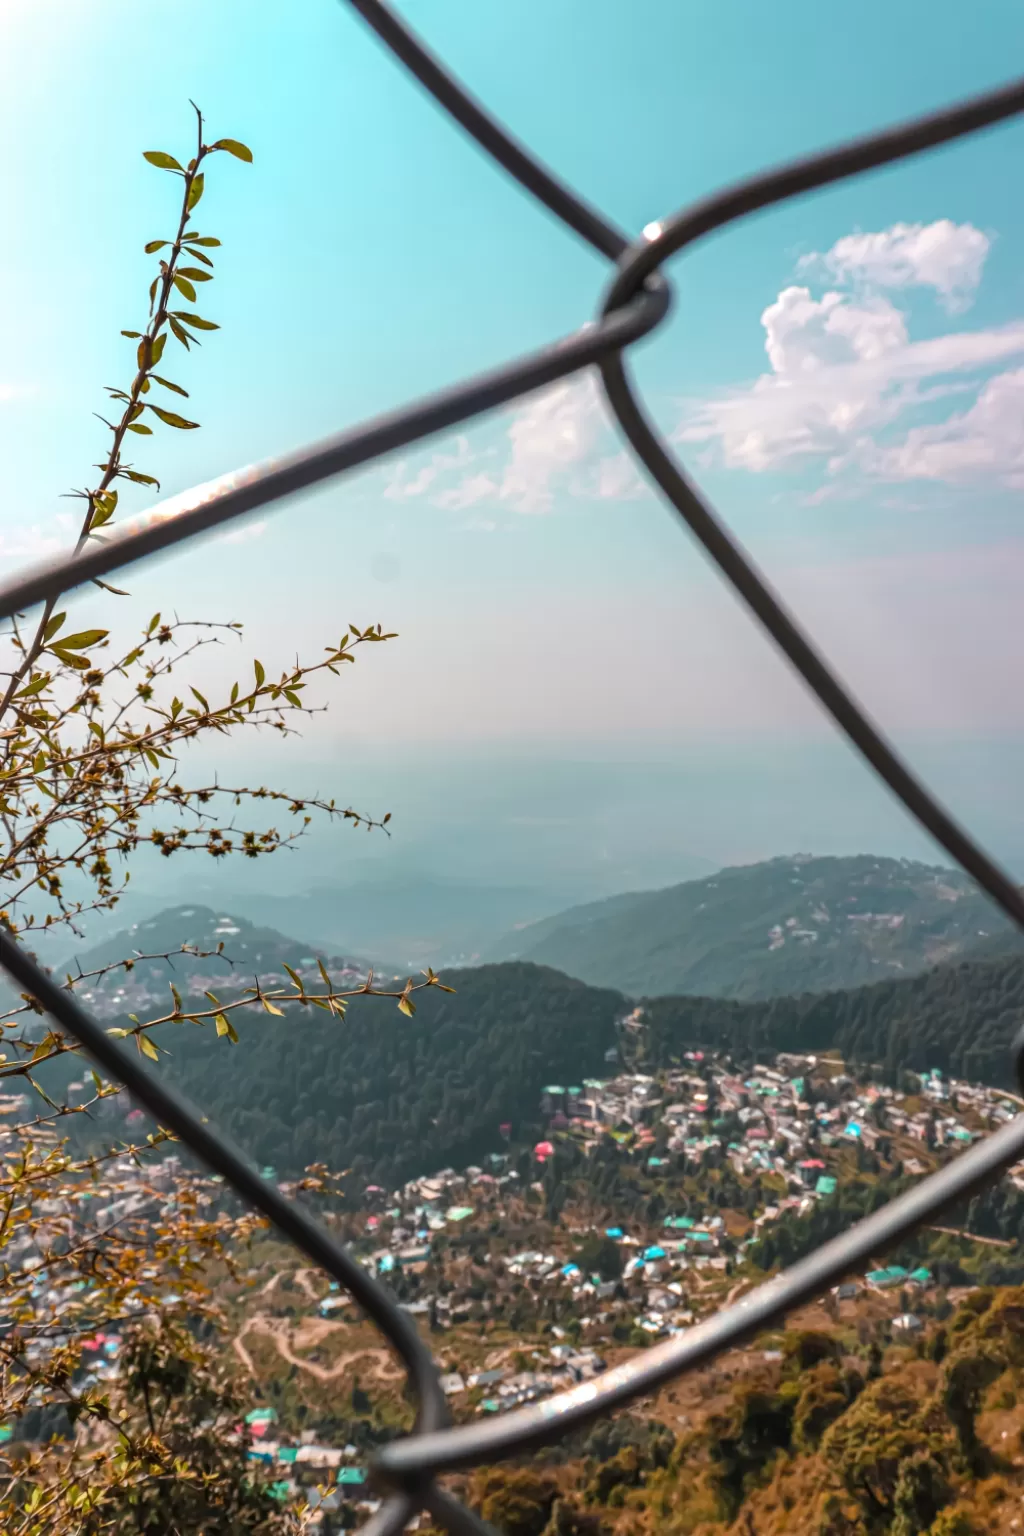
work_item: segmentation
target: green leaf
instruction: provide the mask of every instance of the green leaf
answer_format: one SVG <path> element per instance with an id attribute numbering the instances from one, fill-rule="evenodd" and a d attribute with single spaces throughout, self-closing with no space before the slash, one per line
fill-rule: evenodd
<path id="1" fill-rule="evenodd" d="M 201 172 L 194 177 L 190 188 L 187 201 L 187 210 L 191 211 L 202 197 L 204 188 L 204 175 Z"/>
<path id="2" fill-rule="evenodd" d="M 265 670 L 262 664 L 258 659 L 254 659 L 254 670 L 256 681 L 256 686 L 261 688 L 265 679 Z"/>
<path id="3" fill-rule="evenodd" d="M 66 619 L 66 613 L 61 613 L 52 617 L 46 626 L 44 632 L 44 643 L 48 643 L 63 625 Z"/>
<path id="4" fill-rule="evenodd" d="M 172 391 L 188 399 L 188 392 L 180 386 L 154 374 L 152 376 L 155 382 Z"/>
<path id="5" fill-rule="evenodd" d="M 50 648 L 52 652 L 62 663 L 78 670 L 87 670 L 90 664 L 87 657 L 66 651 L 59 647 L 54 646 Z"/>
<path id="6" fill-rule="evenodd" d="M 189 349 L 190 340 L 195 340 L 195 338 L 190 338 L 188 334 L 174 317 L 170 317 L 169 324 L 172 332 L 182 345 Z"/>
<path id="7" fill-rule="evenodd" d="M 202 262 L 207 267 L 213 267 L 213 261 L 200 249 L 191 245 L 187 245 L 186 248 L 192 257 Z"/>
<path id="8" fill-rule="evenodd" d="M 191 267 L 183 267 L 178 269 L 181 276 L 190 279 L 194 282 L 204 282 L 212 280 L 212 274 L 199 268 Z"/>
<path id="9" fill-rule="evenodd" d="M 206 320 L 193 313 L 183 312 L 174 312 L 175 317 L 185 324 L 201 330 L 215 330 L 220 328 L 218 324 Z"/>
<path id="10" fill-rule="evenodd" d="M 127 429 L 135 433 L 143 435 L 152 435 L 152 430 L 149 426 L 142 423 L 129 423 Z"/>
<path id="11" fill-rule="evenodd" d="M 159 168 L 174 170 L 183 173 L 183 169 L 179 163 L 173 156 L 161 151 L 149 151 L 143 153 L 143 158 L 151 164 Z"/>
<path id="12" fill-rule="evenodd" d="M 247 163 L 252 163 L 253 159 L 251 150 L 244 144 L 232 139 L 226 138 L 218 141 L 209 147 L 213 150 L 222 150 Z"/>
<path id="13" fill-rule="evenodd" d="M 238 1043 L 239 1038 L 237 1032 L 227 1017 L 222 1013 L 218 1013 L 215 1017 L 216 1032 L 218 1037 L 227 1037 L 233 1043 Z"/>
<path id="14" fill-rule="evenodd" d="M 198 701 L 206 713 L 209 713 L 209 705 L 205 697 L 193 686 L 190 690 Z"/>
<path id="15" fill-rule="evenodd" d="M 260 1000 L 266 1012 L 275 1016 L 284 1017 L 283 1011 L 270 1002 L 265 996 L 261 996 Z"/>
<path id="16" fill-rule="evenodd" d="M 121 330 L 121 335 L 131 339 L 138 339 L 142 333 L 129 330 Z"/>
<path id="17" fill-rule="evenodd" d="M 185 419 L 176 413 L 151 404 L 147 407 L 152 411 L 167 425 L 180 429 L 194 429 L 198 427 L 198 423 Z"/>
<path id="18" fill-rule="evenodd" d="M 176 273 L 173 280 L 174 285 L 185 298 L 191 302 L 195 302 L 197 297 L 195 288 L 186 278 L 178 273 Z"/>
<path id="19" fill-rule="evenodd" d="M 156 366 L 160 361 L 166 342 L 166 334 L 160 334 L 153 339 L 150 354 L 150 360 L 151 366 Z"/>
<path id="20" fill-rule="evenodd" d="M 304 992 L 303 984 L 297 973 L 288 965 L 282 962 L 286 971 L 298 990 Z"/>
<path id="21" fill-rule="evenodd" d="M 144 249 L 147 254 L 152 254 L 171 243 L 166 240 L 160 239 L 148 242 L 145 246 Z"/>
<path id="22" fill-rule="evenodd" d="M 126 469 L 121 472 L 134 483 L 149 485 L 154 485 L 159 489 L 160 482 L 153 476 L 131 469 Z"/>
<path id="23" fill-rule="evenodd" d="M 159 1054 L 157 1049 L 148 1036 L 141 1033 L 138 1037 L 140 1049 L 144 1055 L 156 1062 L 159 1058 Z"/>
<path id="24" fill-rule="evenodd" d="M 186 232 L 184 239 L 187 243 L 201 246 L 209 248 L 214 247 L 218 247 L 222 244 L 218 238 L 207 236 L 200 236 L 191 232 Z"/>
<path id="25" fill-rule="evenodd" d="M 146 631 L 147 636 L 151 636 L 156 630 L 160 623 L 161 618 L 161 614 L 158 610 L 152 617 Z"/>
<path id="26" fill-rule="evenodd" d="M 93 584 L 114 595 L 121 596 L 126 596 L 130 595 L 126 590 L 117 588 L 103 580 L 99 578 L 93 578 Z"/>
<path id="27" fill-rule="evenodd" d="M 76 633 L 71 636 L 63 637 L 60 643 L 61 647 L 68 650 L 83 650 L 95 645 L 107 637 L 109 632 L 104 629 L 92 629 Z"/>

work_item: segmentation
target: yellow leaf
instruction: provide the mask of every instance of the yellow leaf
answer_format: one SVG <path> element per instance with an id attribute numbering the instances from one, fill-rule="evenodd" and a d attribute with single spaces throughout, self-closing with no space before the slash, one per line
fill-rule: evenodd
<path id="1" fill-rule="evenodd" d="M 407 1016 L 412 1017 L 415 1012 L 415 1006 L 408 997 L 404 996 L 398 1001 L 398 1007 L 401 1012 Z"/>
<path id="2" fill-rule="evenodd" d="M 143 1054 L 155 1061 L 159 1059 L 159 1054 L 157 1049 L 150 1039 L 145 1034 L 140 1034 L 138 1037 L 140 1048 Z"/>
<path id="3" fill-rule="evenodd" d="M 222 1012 L 215 1016 L 216 1032 L 219 1037 L 227 1037 L 233 1043 L 238 1043 L 238 1037 L 237 1032 L 229 1020 Z"/>

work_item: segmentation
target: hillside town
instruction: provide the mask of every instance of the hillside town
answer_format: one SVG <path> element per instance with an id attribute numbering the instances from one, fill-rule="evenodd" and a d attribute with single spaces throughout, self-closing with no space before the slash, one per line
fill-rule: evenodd
<path id="1" fill-rule="evenodd" d="M 537 1103 L 543 1137 L 517 1146 L 501 1126 L 502 1146 L 479 1164 L 411 1179 L 398 1190 L 347 1187 L 338 1222 L 360 1262 L 385 1283 L 430 1338 L 456 1418 L 495 1416 L 577 1384 L 605 1368 L 610 1356 L 679 1334 L 757 1280 L 749 1253 L 782 1218 L 801 1219 L 840 1197 L 845 1182 L 887 1167 L 914 1178 L 1011 1118 L 1016 1105 L 1011 1094 L 926 1071 L 897 1088 L 849 1071 L 836 1059 L 782 1055 L 740 1074 L 728 1060 L 691 1050 L 676 1069 L 649 1075 L 609 1060 L 609 1077 L 544 1087 Z M 33 1285 L 60 1335 L 61 1319 L 81 1316 L 83 1281 L 70 1288 L 50 1279 L 43 1259 L 56 1234 L 161 1217 L 173 1204 L 182 1162 L 174 1155 L 145 1163 L 126 1155 L 46 1207 L 44 1224 L 7 1245 L 5 1263 L 40 1275 Z M 366 1490 L 366 1447 L 285 1424 L 278 1409 L 256 1400 L 239 1432 L 251 1440 L 250 1456 L 272 1469 L 284 1499 L 306 1490 L 324 1517 L 344 1503 L 367 1513 L 376 1505 Z M 240 1300 L 238 1354 L 245 1361 L 259 1336 L 300 1365 L 307 1336 L 317 1359 L 363 1333 L 357 1310 L 337 1285 L 306 1271 L 299 1313 L 291 1303 L 287 1322 Z M 923 1326 L 918 1308 L 937 1283 L 929 1266 L 879 1265 L 847 1280 L 836 1294 L 843 1303 L 864 1295 L 884 1298 L 893 1334 L 911 1337 Z M 628 1177 L 627 1196 L 552 1207 L 552 1193 L 565 1176 L 584 1189 L 600 1167 Z M 120 1331 L 112 1327 L 87 1340 L 86 1386 L 117 1379 Z M 25 1095 L 9 1094 L 0 1104 L 7 1124 L 27 1111 Z M 259 1295 L 271 1294 L 279 1276 L 273 1262 L 258 1271 Z M 216 1180 L 204 1180 L 202 1198 L 213 1210 L 224 1197 Z M 1006 1175 L 1010 1184 L 1024 1191 L 1023 1165 Z M 726 1176 L 742 1197 L 722 1204 Z M 623 1022 L 626 1032 L 643 1026 L 637 1009 Z M 13 1133 L 0 1131 L 0 1151 L 13 1149 Z M 700 1183 L 709 1168 L 716 1183 Z"/>

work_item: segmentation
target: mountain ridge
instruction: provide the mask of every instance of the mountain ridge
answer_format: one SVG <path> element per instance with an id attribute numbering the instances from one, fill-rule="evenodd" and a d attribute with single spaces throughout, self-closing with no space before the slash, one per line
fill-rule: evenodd
<path id="1" fill-rule="evenodd" d="M 721 870 L 715 875 L 648 892 L 636 892 L 573 908 L 507 935 L 487 953 L 491 961 L 518 959 L 550 966 L 596 986 L 611 986 L 633 997 L 683 994 L 753 998 L 840 989 L 895 975 L 913 975 L 942 962 L 966 956 L 978 944 L 1000 953 L 1015 942 L 1009 924 L 961 871 L 906 860 L 864 855 L 846 857 L 793 855 Z"/>

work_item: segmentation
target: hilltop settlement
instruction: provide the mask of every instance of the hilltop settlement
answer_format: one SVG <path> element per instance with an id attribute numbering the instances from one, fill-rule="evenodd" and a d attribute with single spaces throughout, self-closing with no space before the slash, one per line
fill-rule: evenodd
<path id="1" fill-rule="evenodd" d="M 687 1051 L 676 1068 L 647 1074 L 622 1062 L 646 1026 L 639 1006 L 620 1020 L 622 1047 L 608 1052 L 607 1076 L 545 1087 L 537 1107 L 546 1131 L 535 1143 L 517 1146 L 505 1125 L 481 1164 L 436 1170 L 391 1190 L 342 1177 L 326 1210 L 363 1265 L 383 1281 L 430 1339 L 456 1419 L 500 1415 L 585 1380 L 627 1354 L 685 1330 L 754 1284 L 778 1263 L 792 1260 L 1011 1117 L 1018 1107 L 1011 1093 L 925 1071 L 888 1084 L 833 1057 L 779 1055 L 741 1072 L 727 1056 Z M 237 1433 L 249 1438 L 249 1457 L 272 1471 L 281 1500 L 307 1499 L 323 1529 L 367 1515 L 377 1505 L 365 1482 L 372 1445 L 401 1427 L 409 1411 L 400 1394 L 401 1373 L 347 1295 L 267 1239 L 232 1297 L 236 1358 L 251 1382 L 251 1406 Z M 892 1342 L 923 1337 L 948 1293 L 965 1294 L 995 1265 L 1015 1263 L 1024 1175 L 1022 1167 L 1011 1170 L 992 1197 L 951 1218 L 947 1228 L 918 1236 L 906 1254 L 881 1256 L 824 1300 L 834 1321 L 849 1307 Z M 72 1218 L 101 1232 L 125 1220 L 165 1215 L 182 1168 L 176 1156 L 145 1166 L 129 1154 L 44 1212 L 54 1230 Z M 82 1298 L 48 1282 L 44 1256 L 51 1234 L 41 1227 L 5 1250 L 5 1262 L 40 1274 L 35 1283 L 58 1331 L 64 1312 L 80 1312 Z M 116 1327 L 88 1341 L 89 1384 L 117 1379 L 120 1342 Z M 202 1197 L 213 1210 L 227 1198 L 218 1181 L 206 1179 Z M 8 1095 L 0 1109 L 9 1120 L 26 1114 L 24 1096 Z M 112 1095 L 129 1124 L 140 1113 Z M 27 1434 L 25 1424 L 0 1429 L 5 1437 Z M 673 1431 L 690 1418 L 675 1413 Z"/>

